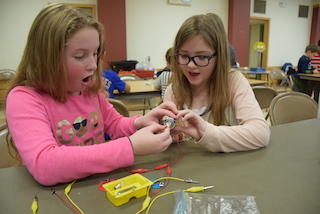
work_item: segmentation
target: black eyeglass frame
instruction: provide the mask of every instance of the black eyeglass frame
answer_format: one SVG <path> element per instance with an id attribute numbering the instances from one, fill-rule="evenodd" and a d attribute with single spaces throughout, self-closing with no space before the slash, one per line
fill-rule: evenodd
<path id="1" fill-rule="evenodd" d="M 179 65 L 188 65 L 190 62 L 192 60 L 196 66 L 203 67 L 205 67 L 209 65 L 209 61 L 218 54 L 216 53 L 218 52 L 214 52 L 211 56 L 199 56 L 199 55 L 191 57 L 187 55 L 183 54 L 174 54 L 174 57 L 176 61 Z M 207 65 L 199 65 L 196 63 L 194 59 L 196 57 L 204 57 L 208 59 L 208 61 Z M 180 63 L 179 62 L 177 58 L 179 56 L 183 56 L 188 58 L 189 60 L 188 62 L 184 64 Z"/>

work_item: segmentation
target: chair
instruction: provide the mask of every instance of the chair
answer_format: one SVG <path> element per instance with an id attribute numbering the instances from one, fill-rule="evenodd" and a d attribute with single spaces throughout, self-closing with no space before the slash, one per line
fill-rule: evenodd
<path id="1" fill-rule="evenodd" d="M 265 117 L 266 121 L 268 119 L 269 115 L 269 108 L 270 104 L 274 97 L 276 97 L 278 94 L 276 90 L 270 87 L 264 86 L 253 86 L 252 88 L 255 95 L 255 97 L 259 104 L 261 109 L 265 109 L 267 113 L 267 114 Z"/>
<path id="2" fill-rule="evenodd" d="M 5 101 L 5 96 L 7 92 L 7 90 L 9 86 L 8 84 L 10 80 L 14 78 L 16 76 L 16 72 L 13 70 L 7 69 L 4 69 L 0 70 L 0 106 L 4 105 Z"/>
<path id="3" fill-rule="evenodd" d="M 1 156 L 0 164 L 0 168 L 5 168 L 14 166 L 15 162 L 15 159 L 12 157 L 11 156 L 8 150 L 8 148 L 6 138 L 8 132 L 7 125 L 8 124 L 4 123 L 0 125 L 0 158 Z"/>
<path id="4" fill-rule="evenodd" d="M 152 105 L 150 99 L 151 98 L 144 98 L 143 101 L 143 103 L 135 104 L 130 104 L 126 105 L 127 109 L 130 111 L 143 111 L 143 115 L 145 115 L 145 111 L 147 110 L 151 110 L 152 108 L 156 107 L 156 105 Z M 132 81 L 143 80 L 140 77 L 134 74 L 120 74 L 119 76 L 121 80 L 125 81 Z"/>
<path id="5" fill-rule="evenodd" d="M 287 75 L 286 76 L 285 72 L 280 69 L 276 68 L 275 68 L 270 71 L 271 86 L 279 93 L 284 92 L 289 92 L 293 91 L 293 86 Z M 275 81 L 281 81 L 281 84 L 278 86 L 276 86 Z"/>
<path id="6" fill-rule="evenodd" d="M 1 70 L 0 71 L 0 80 L 5 80 L 12 79 L 16 76 L 16 72 L 14 70 L 8 69 L 3 69 Z"/>
<path id="7" fill-rule="evenodd" d="M 140 77 L 134 74 L 120 74 L 119 76 L 121 80 L 126 81 L 131 81 L 142 80 Z"/>
<path id="8" fill-rule="evenodd" d="M 108 99 L 108 100 L 119 113 L 125 117 L 129 117 L 129 111 L 125 105 L 120 101 L 115 99 L 109 98 Z"/>
<path id="9" fill-rule="evenodd" d="M 271 123 L 272 126 L 275 125 L 283 124 L 298 121 L 315 118 L 317 118 L 318 108 L 318 104 L 309 96 L 303 93 L 299 92 L 288 92 L 277 95 L 270 104 L 269 111 Z"/>

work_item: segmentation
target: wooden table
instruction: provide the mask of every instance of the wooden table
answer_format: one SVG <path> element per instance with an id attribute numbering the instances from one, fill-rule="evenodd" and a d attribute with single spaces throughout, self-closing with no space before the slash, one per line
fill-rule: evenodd
<path id="1" fill-rule="evenodd" d="M 269 75 L 270 72 L 268 71 L 243 71 L 245 70 L 241 71 L 247 74 L 260 74 Z"/>
<path id="2" fill-rule="evenodd" d="M 114 92 L 114 98 L 119 100 L 128 99 L 139 99 L 157 97 L 161 97 L 161 91 L 159 88 L 155 88 L 152 84 L 152 80 L 141 80 L 137 81 L 126 81 L 126 83 L 130 85 L 131 89 L 129 93 L 119 93 L 116 89 Z M 248 80 L 250 85 L 253 86 L 260 85 L 264 85 L 268 84 L 268 82 L 263 80 L 249 79 Z"/>
<path id="3" fill-rule="evenodd" d="M 319 130 L 320 124 L 319 118 L 271 127 L 271 137 L 269 145 L 265 148 L 253 151 L 230 153 L 212 153 L 196 145 L 192 142 L 185 142 L 181 144 L 183 148 L 183 159 L 172 166 L 172 176 L 185 179 L 190 178 L 197 180 L 204 186 L 214 185 L 214 188 L 202 193 L 216 195 L 250 195 L 254 196 L 261 214 L 299 214 L 303 213 L 312 214 L 320 214 L 320 154 L 320 134 Z M 52 195 L 49 187 L 45 187 L 37 183 L 24 166 L 0 169 L 0 213 L 31 213 L 30 207 L 34 196 L 37 195 L 39 200 L 39 207 L 38 214 L 74 213 L 56 195 Z M 128 203 L 118 207 L 114 206 L 106 197 L 105 193 L 98 189 L 97 185 L 102 180 L 109 178 L 119 179 L 130 174 L 122 168 L 109 173 L 95 175 L 78 181 L 74 185 L 69 195 L 85 213 L 111 213 L 132 214 L 140 210 L 144 197 L 131 199 Z M 167 163 L 169 156 L 171 161 L 175 161 L 179 155 L 178 145 L 172 144 L 165 152 L 153 155 L 135 157 L 135 168 L 152 168 L 160 164 Z M 167 213 L 172 213 L 175 202 L 173 194 L 158 199 L 151 208 L 150 214 Z M 185 189 L 196 185 L 172 180 L 162 193 L 178 189 Z M 145 173 L 141 175 L 149 178 L 158 178 L 166 175 L 165 169 Z M 65 198 L 64 189 L 68 184 L 63 184 L 52 187 Z"/>
<path id="4" fill-rule="evenodd" d="M 119 100 L 128 99 L 139 99 L 157 97 L 161 97 L 161 91 L 159 88 L 155 88 L 152 84 L 152 80 L 141 80 L 137 81 L 126 81 L 126 83 L 130 85 L 131 89 L 129 93 L 119 93 L 116 89 L 114 92 L 114 98 Z M 268 81 L 252 79 L 248 79 L 249 83 L 251 86 L 264 85 L 268 84 Z"/>
<path id="5" fill-rule="evenodd" d="M 157 88 L 153 87 L 152 82 L 151 80 L 141 80 L 137 81 L 126 81 L 126 83 L 130 85 L 131 89 L 129 93 L 119 93 L 116 89 L 114 92 L 114 98 L 119 100 L 126 99 L 139 99 L 157 97 L 161 97 L 161 90 Z"/>
<path id="6" fill-rule="evenodd" d="M 250 85 L 252 86 L 267 85 L 268 83 L 268 81 L 260 80 L 252 79 L 248 79 Z"/>
<path id="7" fill-rule="evenodd" d="M 240 71 L 245 74 L 247 77 L 249 74 L 256 75 L 256 79 L 262 79 L 267 81 L 270 86 L 271 79 L 270 81 L 270 72 L 268 71 L 255 71 L 245 70 Z M 264 78 L 260 77 L 260 78 L 258 77 L 262 75 L 266 76 Z"/>
<path id="8" fill-rule="evenodd" d="M 309 80 L 320 81 L 320 73 L 314 74 L 308 74 L 302 73 L 298 73 L 298 75 L 300 76 L 300 80 L 301 79 Z"/>

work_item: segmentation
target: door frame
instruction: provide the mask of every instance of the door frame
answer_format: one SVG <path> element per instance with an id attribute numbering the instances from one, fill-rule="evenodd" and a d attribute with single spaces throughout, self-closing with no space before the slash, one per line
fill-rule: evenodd
<path id="1" fill-rule="evenodd" d="M 268 64 L 268 59 L 269 41 L 270 23 L 270 18 L 263 17 L 259 17 L 251 16 L 250 19 L 250 24 L 253 20 L 253 22 L 262 22 L 260 23 L 264 25 L 264 30 L 263 41 L 266 47 L 266 49 L 262 54 L 261 67 L 267 68 Z M 251 48 L 253 47 L 249 47 L 249 50 L 253 49 Z M 249 43 L 250 45 L 250 42 Z"/>

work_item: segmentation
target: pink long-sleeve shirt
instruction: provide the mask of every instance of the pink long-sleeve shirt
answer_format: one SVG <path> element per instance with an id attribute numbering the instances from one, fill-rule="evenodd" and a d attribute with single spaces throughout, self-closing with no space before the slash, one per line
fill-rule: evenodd
<path id="1" fill-rule="evenodd" d="M 53 185 L 68 182 L 98 173 L 103 173 L 111 171 L 121 167 L 125 167 L 133 164 L 134 160 L 133 150 L 128 136 L 135 132 L 134 125 L 134 121 L 136 117 L 128 118 L 121 116 L 106 99 L 102 93 L 95 95 L 88 95 L 84 93 L 78 96 L 69 95 L 67 103 L 61 103 L 55 100 L 47 94 L 37 92 L 30 88 L 22 86 L 17 86 L 8 94 L 6 111 L 8 126 L 11 134 L 16 146 L 25 166 L 38 182 L 44 185 Z M 104 137 L 105 132 L 109 134 L 112 139 L 117 139 L 106 143 L 105 144 Z"/>
<path id="2" fill-rule="evenodd" d="M 228 123 L 220 126 L 213 125 L 213 121 L 211 117 L 209 117 L 211 110 L 201 117 L 207 122 L 207 126 L 204 135 L 199 141 L 195 141 L 195 143 L 208 149 L 213 152 L 231 152 L 251 150 L 260 148 L 265 146 L 269 143 L 270 133 L 270 129 L 267 123 L 256 99 L 255 98 L 253 91 L 246 78 L 239 72 L 232 72 L 230 75 L 230 93 L 234 95 L 234 99 L 231 103 L 231 106 L 227 108 L 225 112 Z M 175 101 L 174 94 L 172 89 L 172 85 L 168 85 L 163 101 Z"/>

